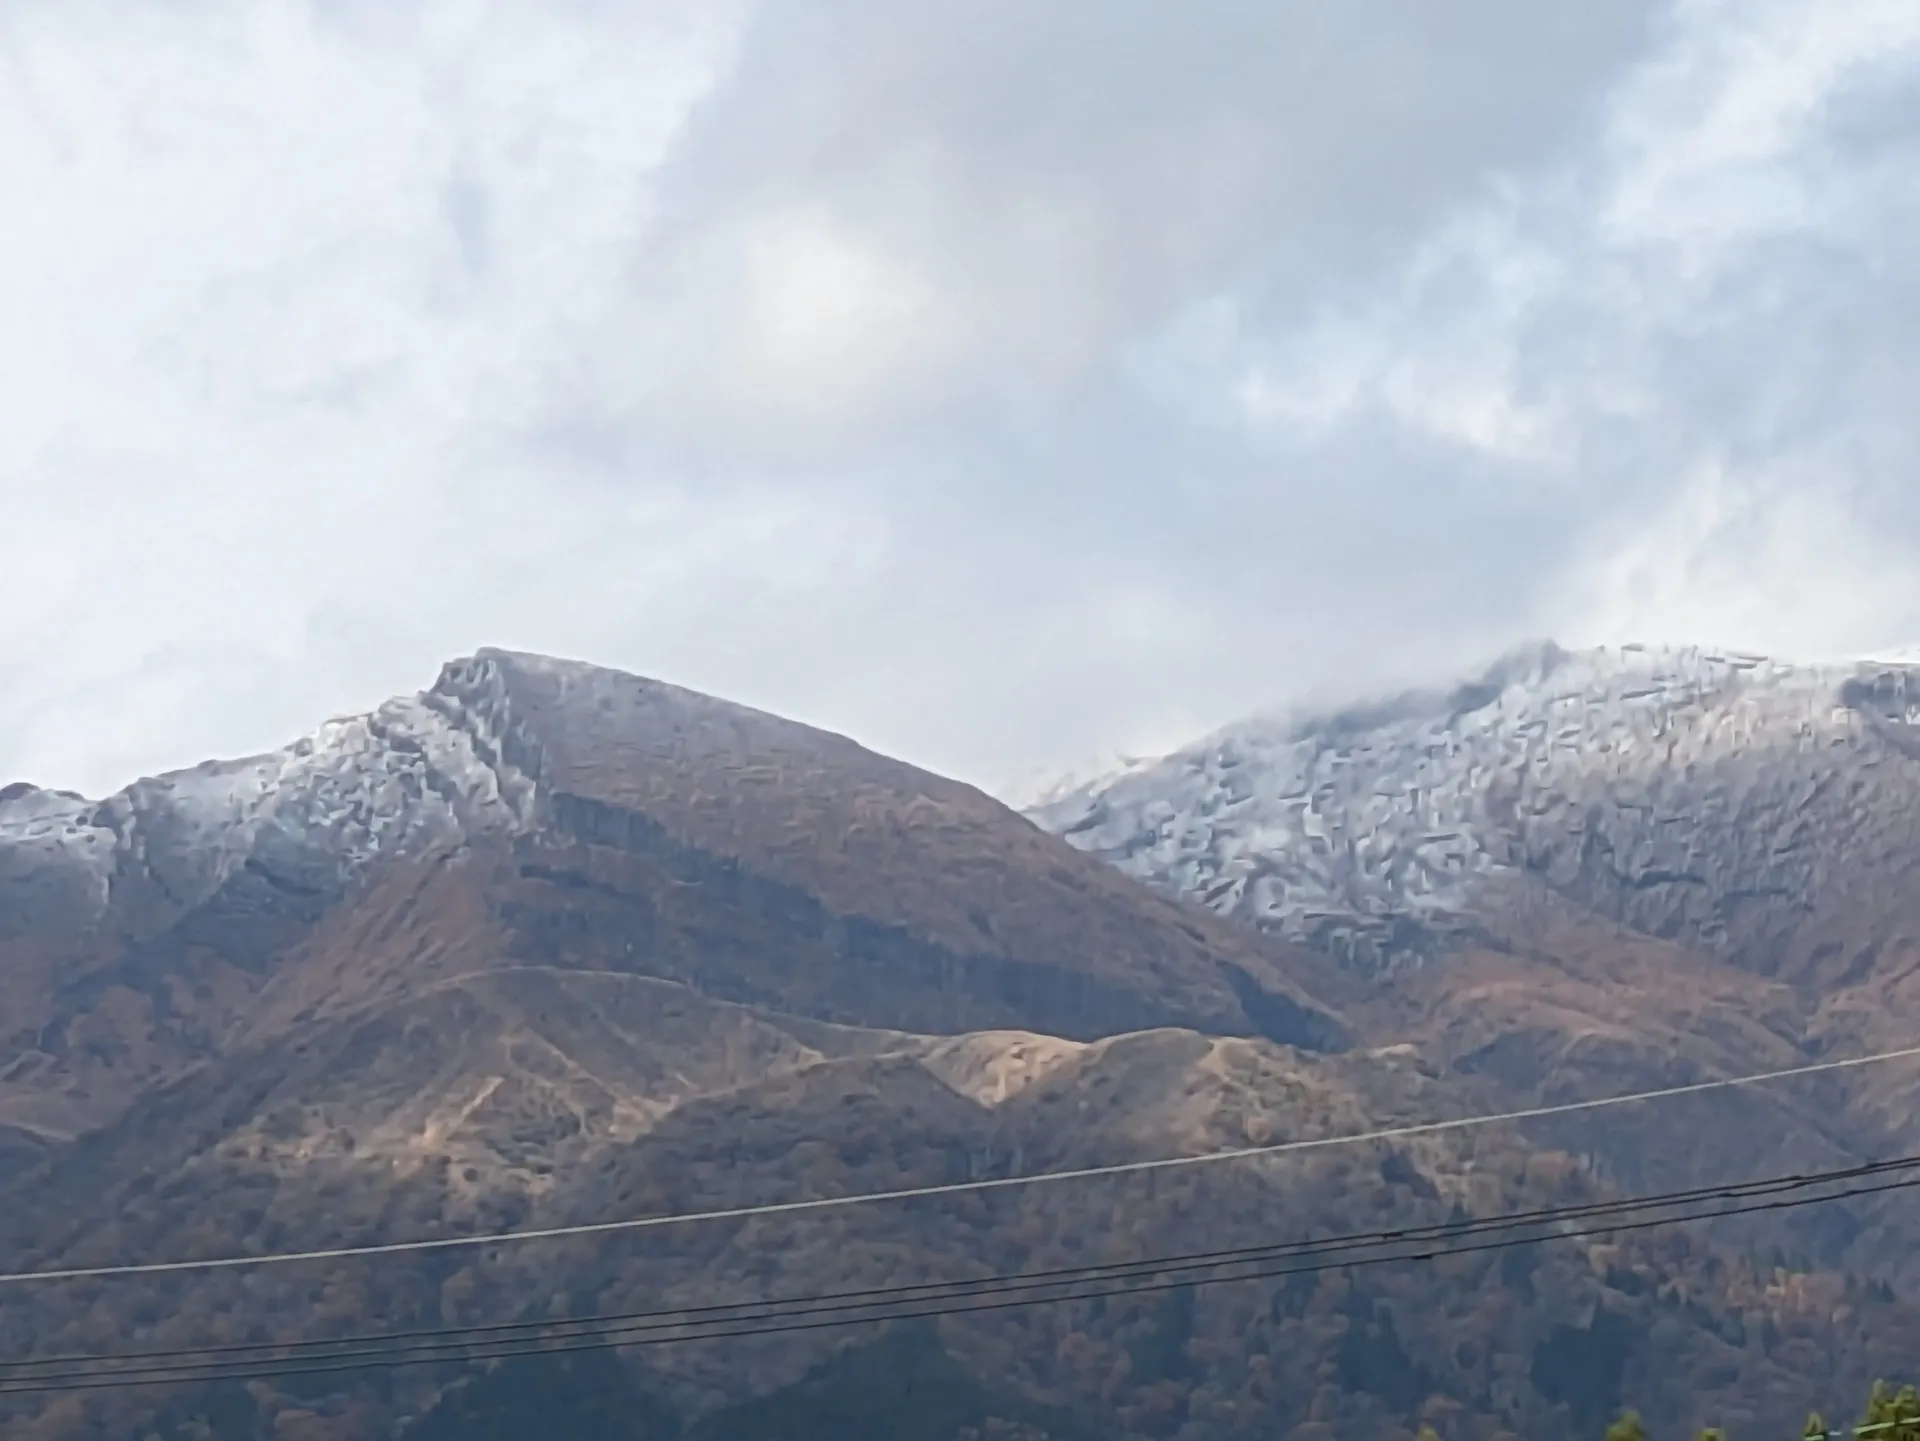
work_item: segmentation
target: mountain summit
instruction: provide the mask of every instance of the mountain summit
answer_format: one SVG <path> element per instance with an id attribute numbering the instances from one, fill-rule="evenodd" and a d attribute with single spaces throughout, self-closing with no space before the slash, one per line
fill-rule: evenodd
<path id="1" fill-rule="evenodd" d="M 1100 1265 L 1145 1275 L 1148 1260 L 1431 1227 L 1878 1160 L 1920 1146 L 1911 1067 L 1885 1065 L 1515 1122 L 1529 1108 L 1803 1067 L 1812 1058 L 1911 1044 L 1912 705 L 1903 668 L 1803 669 L 1691 652 L 1570 654 L 1541 645 L 1453 691 L 1246 728 L 1060 798 L 1033 823 L 977 791 L 781 718 L 595 666 L 492 650 L 450 663 L 430 686 L 267 754 L 145 779 L 102 801 L 17 784 L 0 789 L 0 1248 L 9 1273 L 133 1266 L 138 1273 L 19 1287 L 0 1315 L 0 1359 L 244 1347 L 545 1320 L 595 1318 Z M 0 1395 L 7 1437 L 443 1441 L 511 1423 L 563 1441 L 806 1441 L 831 1435 L 1224 1441 L 1387 1434 L 1596 1436 L 1625 1403 L 1672 1427 L 1716 1421 L 1762 1434 L 1920 1354 L 1920 1313 L 1890 1288 L 1920 1286 L 1920 1231 L 1903 1196 L 1860 1193 L 1814 1208 L 1614 1234 L 1556 1227 L 1519 1249 L 1248 1271 L 1230 1285 L 1088 1294 L 1042 1306 L 753 1334 L 580 1358 L 527 1353 L 494 1368 L 454 1363 L 59 1395 Z M 925 1190 L 926 1195 L 796 1213 L 786 1202 Z M 172 1270 L 166 1262 L 270 1255 L 287 1264 Z M 606 1221 L 695 1216 L 713 1221 L 621 1232 Z M 1225 1154 L 1232 1163 L 1136 1170 L 1136 1162 Z"/>
<path id="2" fill-rule="evenodd" d="M 1029 812 L 1039 824 L 1127 873 L 1240 922 L 1311 945 L 1370 975 L 1430 962 L 1513 902 L 1515 886 L 1555 896 L 1649 935 L 1700 947 L 1766 974 L 1825 979 L 1855 963 L 1858 933 L 1878 927 L 1890 943 L 1911 936 L 1906 877 L 1920 834 L 1920 666 L 1881 662 L 1805 666 L 1728 652 L 1628 647 L 1570 653 L 1548 642 L 1519 651 L 1455 688 L 1408 694 L 1324 714 L 1238 724 L 1162 760 L 1058 794 Z"/>
<path id="3" fill-rule="evenodd" d="M 1012 1025 L 1080 1039 L 1173 1023 L 1323 1047 L 1341 1044 L 1341 1023 L 1300 984 L 1313 959 L 1155 897 L 971 788 L 876 754 L 845 738 L 661 683 L 574 662 L 489 649 L 446 665 L 430 689 L 326 726 L 281 750 L 139 781 L 103 802 L 17 784 L 0 791 L 0 953 L 12 1027 L 42 1058 L 0 1084 L 0 1122 L 61 1136 L 98 1121 L 137 1087 L 204 1054 L 245 1013 L 252 1028 L 409 990 L 463 972 L 534 962 L 682 981 L 708 995 L 832 1021 L 948 1033 Z"/>

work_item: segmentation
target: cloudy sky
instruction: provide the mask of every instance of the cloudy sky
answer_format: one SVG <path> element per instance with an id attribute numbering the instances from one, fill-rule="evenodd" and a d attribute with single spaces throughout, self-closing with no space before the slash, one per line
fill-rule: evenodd
<path id="1" fill-rule="evenodd" d="M 143 772 L 282 743 L 325 717 L 428 684 L 441 661 L 487 643 L 592 658 L 788 713 L 995 787 L 1111 751 L 1159 750 L 1251 710 L 1446 674 L 1519 641 L 1699 640 L 1814 656 L 1920 642 L 1920 6 L 1902 0 L 666 0 L 116 0 L 6 0 L 0 7 L 0 775 L 102 792 Z"/>

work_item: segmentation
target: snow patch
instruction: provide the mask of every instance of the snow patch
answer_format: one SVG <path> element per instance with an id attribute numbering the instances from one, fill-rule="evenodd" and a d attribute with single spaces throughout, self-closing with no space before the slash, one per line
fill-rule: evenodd
<path id="1" fill-rule="evenodd" d="M 180 907 L 198 905 L 249 863 L 280 873 L 297 872 L 305 882 L 345 886 L 377 859 L 524 824 L 533 803 L 531 783 L 491 756 L 485 726 L 463 709 L 417 696 L 391 700 L 369 714 L 334 719 L 279 751 L 237 760 L 212 762 L 136 782 L 105 801 L 15 785 L 0 804 L 0 880 L 83 882 L 95 919 L 104 914 L 118 885 L 135 876 L 154 881 Z"/>
<path id="2" fill-rule="evenodd" d="M 1425 960 L 1490 876 L 1521 866 L 1528 825 L 1544 814 L 1578 827 L 1577 803 L 1640 805 L 1651 790 L 1717 766 L 1751 769 L 1784 752 L 1859 746 L 1869 732 L 1920 724 L 1920 674 L 1859 664 L 1802 666 L 1740 652 L 1631 646 L 1571 653 L 1545 642 L 1506 656 L 1482 675 L 1450 690 L 1411 693 L 1323 714 L 1249 721 L 1154 762 L 1055 792 L 1027 812 L 1036 823 L 1136 877 L 1235 919 L 1329 949 L 1366 970 Z"/>

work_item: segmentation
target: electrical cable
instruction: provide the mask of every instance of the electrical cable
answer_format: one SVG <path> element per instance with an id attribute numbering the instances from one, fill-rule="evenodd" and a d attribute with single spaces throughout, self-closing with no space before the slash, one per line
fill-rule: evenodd
<path id="1" fill-rule="evenodd" d="M 699 1306 L 361 1334 L 329 1338 L 123 1352 L 111 1355 L 72 1353 L 0 1362 L 0 1382 L 23 1369 L 256 1353 L 327 1351 L 349 1346 L 389 1347 L 398 1342 L 615 1325 L 656 1320 L 677 1327 L 690 1319 L 746 1310 L 819 1309 L 830 1303 L 869 1305 L 923 1298 L 921 1293 L 1032 1289 L 1137 1272 L 1154 1274 L 1285 1256 L 1334 1253 L 1376 1245 L 1453 1237 L 1717 1200 L 1731 1200 L 1853 1180 L 1920 1167 L 1920 1155 L 1821 1172 L 1803 1173 L 1443 1223 L 1202 1252 L 1193 1252 L 1027 1272 Z"/>
<path id="2" fill-rule="evenodd" d="M 292 1367 L 261 1363 L 221 1370 L 192 1365 L 117 1372 L 62 1381 L 38 1380 L 28 1385 L 0 1387 L 0 1396 L 46 1391 L 161 1384 L 204 1384 L 232 1380 L 261 1380 L 289 1376 L 349 1373 L 428 1363 L 471 1364 L 529 1356 L 555 1355 L 769 1335 L 1130 1295 L 1408 1261 L 1423 1262 L 1443 1257 L 1543 1243 L 1549 1240 L 1619 1233 L 1696 1220 L 1782 1209 L 1920 1185 L 1919 1179 L 1860 1188 L 1825 1197 L 1809 1197 L 1727 1209 L 1685 1217 L 1663 1217 L 1593 1228 L 1585 1231 L 1363 1258 L 1356 1260 L 1136 1286 L 1126 1285 L 1068 1295 L 985 1301 L 977 1304 L 932 1306 L 910 1311 L 822 1320 L 801 1319 L 729 1330 L 707 1330 L 681 1335 L 632 1337 L 628 1332 L 643 1328 L 617 1328 L 591 1339 L 562 1338 L 579 1344 L 551 1345 L 535 1340 L 519 1344 L 497 1344 L 483 1351 L 458 1356 L 387 1354 L 350 1362 Z"/>
<path id="3" fill-rule="evenodd" d="M 1220 1276 L 1136 1285 L 1125 1284 L 1063 1296 L 1019 1296 L 1011 1300 L 991 1289 L 961 1305 L 942 1304 L 878 1315 L 808 1319 L 818 1311 L 796 1311 L 797 1318 L 717 1330 L 730 1321 L 708 1322 L 708 1329 L 670 1336 L 631 1333 L 660 1330 L 661 1326 L 612 1328 L 591 1339 L 563 1338 L 570 1344 L 544 1344 L 540 1338 L 481 1344 L 481 1351 L 455 1357 L 410 1355 L 405 1348 L 342 1363 L 337 1356 L 324 1365 L 283 1366 L 271 1361 L 224 1365 L 214 1362 L 91 1373 L 60 1379 L 33 1377 L 24 1384 L 0 1383 L 0 1396 L 158 1384 L 197 1384 L 386 1369 L 436 1360 L 471 1364 L 529 1356 L 566 1354 L 802 1332 L 876 1322 L 908 1320 L 1122 1296 L 1404 1262 L 1424 1263 L 1448 1257 L 1542 1244 L 1548 1241 L 1617 1234 L 1688 1222 L 1787 1209 L 1920 1186 L 1920 1178 L 1908 1178 L 1821 1195 L 1769 1200 L 1676 1217 L 1663 1216 L 1567 1231 L 1351 1259 Z M 680 1322 L 681 1331 L 697 1323 Z M 886 1303 L 869 1302 L 867 1310 Z"/>
<path id="4" fill-rule="evenodd" d="M 1920 1056 L 1920 1045 L 1878 1053 L 1588 1100 L 1536 1106 L 1499 1113 L 1408 1124 L 1343 1135 L 1306 1138 L 1214 1152 L 1093 1166 L 1022 1176 L 996 1177 L 834 1197 L 824 1197 L 480 1235 L 443 1237 L 276 1253 L 0 1273 L 0 1285 L 128 1277 L 339 1260 L 629 1232 L 674 1225 L 745 1219 L 1161 1171 L 1529 1121 L 1791 1079 Z"/>

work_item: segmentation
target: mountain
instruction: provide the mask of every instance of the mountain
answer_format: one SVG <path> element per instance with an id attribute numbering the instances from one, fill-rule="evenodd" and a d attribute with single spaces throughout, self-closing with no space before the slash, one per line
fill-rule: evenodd
<path id="1" fill-rule="evenodd" d="M 563 1225 L 1212 1151 L 1458 1113 L 1461 1095 L 1407 1047 L 1319 1055 L 1259 1039 L 1165 1029 L 1082 1042 L 1007 1031 L 944 1038 L 834 1026 L 703 998 L 677 982 L 526 967 L 454 980 L 413 999 L 319 1021 L 271 1044 L 239 1047 L 142 1097 L 117 1121 L 69 1145 L 3 1193 L 0 1252 L 22 1265 L 81 1265 Z M 1407 1436 L 1421 1417 L 1456 1435 L 1592 1435 L 1626 1403 L 1668 1420 L 1719 1417 L 1757 1432 L 1807 1404 L 1852 1394 L 1920 1347 L 1920 1312 L 1851 1281 L 1751 1264 L 1688 1233 L 1659 1231 L 1461 1258 L 947 1319 L 923 1362 L 957 1414 L 1043 1436 L 1333 1437 L 1362 1430 Z M 1184 1253 L 1588 1202 L 1609 1191 L 1574 1160 L 1492 1127 L 1269 1161 L 567 1241 L 57 1287 L 13 1297 L 0 1322 L 7 1355 L 223 1344 L 559 1315 L 613 1314 Z M 863 1350 L 901 1335 L 863 1329 L 655 1348 L 596 1380 L 556 1360 L 464 1376 L 453 1367 L 252 1387 L 95 1393 L 7 1419 L 8 1433 L 33 1439 L 130 1434 L 171 1415 L 180 1435 L 435 1438 L 583 1385 L 634 1389 L 632 1435 L 828 1438 L 877 1383 Z M 811 1430 L 782 1428 L 786 1408 L 826 1387 L 837 1366 L 853 1372 Z M 568 1441 L 612 1434 L 598 1389 Z M 900 1426 L 927 1422 L 923 1385 Z"/>
<path id="2" fill-rule="evenodd" d="M 1920 897 L 1910 880 L 1920 849 L 1920 667 L 1889 661 L 1800 666 L 1753 655 L 1636 647 L 1571 653 L 1547 642 L 1522 648 L 1460 685 L 1314 714 L 1236 724 L 1178 753 L 1054 794 L 1030 813 L 1038 824 L 1169 896 L 1317 951 L 1369 985 L 1372 1000 L 1356 1002 L 1362 1028 L 1395 1027 L 1437 1060 L 1482 1079 L 1490 1105 L 1673 1083 L 1912 1044 L 1911 1017 L 1920 1011 Z M 1865 1069 L 1837 1088 L 1803 1085 L 1691 1106 L 1691 1113 L 1556 1128 L 1552 1134 L 1631 1184 L 1707 1179 L 1724 1165 L 1920 1149 L 1914 1062 Z M 1805 1240 L 1833 1260 L 1864 1264 L 1890 1245 L 1920 1242 L 1914 1223 L 1892 1213 Z M 1920 1269 L 1902 1259 L 1896 1273 L 1920 1281 Z"/>
<path id="3" fill-rule="evenodd" d="M 14 784 L 0 796 L 0 1255 L 9 1271 L 350 1246 L 700 1211 L 1183 1155 L 1486 1112 L 1517 1095 L 1564 1097 L 1803 1061 L 1820 1038 L 1856 1039 L 1790 969 L 1689 934 L 1664 938 L 1491 848 L 1462 871 L 1455 903 L 1408 921 L 1408 947 L 1348 945 L 1367 927 L 1296 924 L 1099 845 L 1098 787 L 1027 820 L 980 793 L 819 731 L 662 684 L 575 663 L 489 650 L 447 666 L 432 686 L 270 754 L 141 781 L 103 802 Z M 1668 1424 L 1787 1425 L 1920 1354 L 1920 1314 L 1903 1299 L 1916 1239 L 1896 1197 L 1753 1224 L 1582 1237 L 1529 1249 L 942 1319 L 936 1324 L 735 1339 L 579 1358 L 0 1399 L 0 1429 L 36 1441 L 127 1435 L 173 1441 L 440 1441 L 517 1423 L 553 1436 L 754 1440 L 900 1434 L 940 1441 L 1385 1436 L 1590 1436 L 1627 1403 Z M 13 1288 L 0 1312 L 0 1356 L 214 1345 L 696 1305 L 1201 1251 L 1585 1202 L 1673 1174 L 1727 1181 L 1875 1155 L 1903 1126 L 1902 1091 L 1830 1077 L 1793 1091 L 1720 1095 L 1605 1120 L 1504 1125 L 1222 1165 L 562 1240 Z M 1576 661 L 1545 650 L 1503 672 L 1518 696 Z M 1849 840 L 1827 862 L 1878 886 L 1874 844 Z M 1107 791 L 1191 773 L 1184 761 L 1139 767 Z M 1237 843 L 1247 856 L 1281 833 L 1263 821 Z"/>
<path id="4" fill-rule="evenodd" d="M 1217 914 L 1317 946 L 1370 973 L 1422 964 L 1503 903 L 1502 882 L 1529 883 L 1641 933 L 1702 948 L 1761 974 L 1824 985 L 1856 979 L 1883 950 L 1914 954 L 1904 878 L 1920 829 L 1920 667 L 1888 664 L 1797 666 L 1748 655 L 1637 648 L 1571 654 L 1549 643 L 1518 651 L 1456 689 L 1402 696 L 1325 715 L 1238 725 L 1161 761 L 1076 787 L 1031 812 L 1041 825 L 1157 887 L 1195 898 Z M 1894 931 L 1871 952 L 1856 933 Z"/>
<path id="5" fill-rule="evenodd" d="M 1044 834 L 978 791 L 872 753 L 843 738 L 679 689 L 579 664 L 491 651 L 448 665 L 428 691 L 331 724 L 281 751 L 140 781 L 103 802 L 15 783 L 0 791 L 0 996 L 8 1022 L 0 1096 L 0 1165 L 102 1123 L 141 1090 L 217 1052 L 233 1032 L 259 1039 L 322 1014 L 497 965 L 561 965 L 684 980 L 709 994 L 831 1021 L 942 1032 L 1015 1025 L 1079 1038 L 1173 1023 L 1329 1048 L 1345 1043 L 1339 1016 L 1302 983 L 1319 968 L 1313 957 L 1163 901 Z"/>

